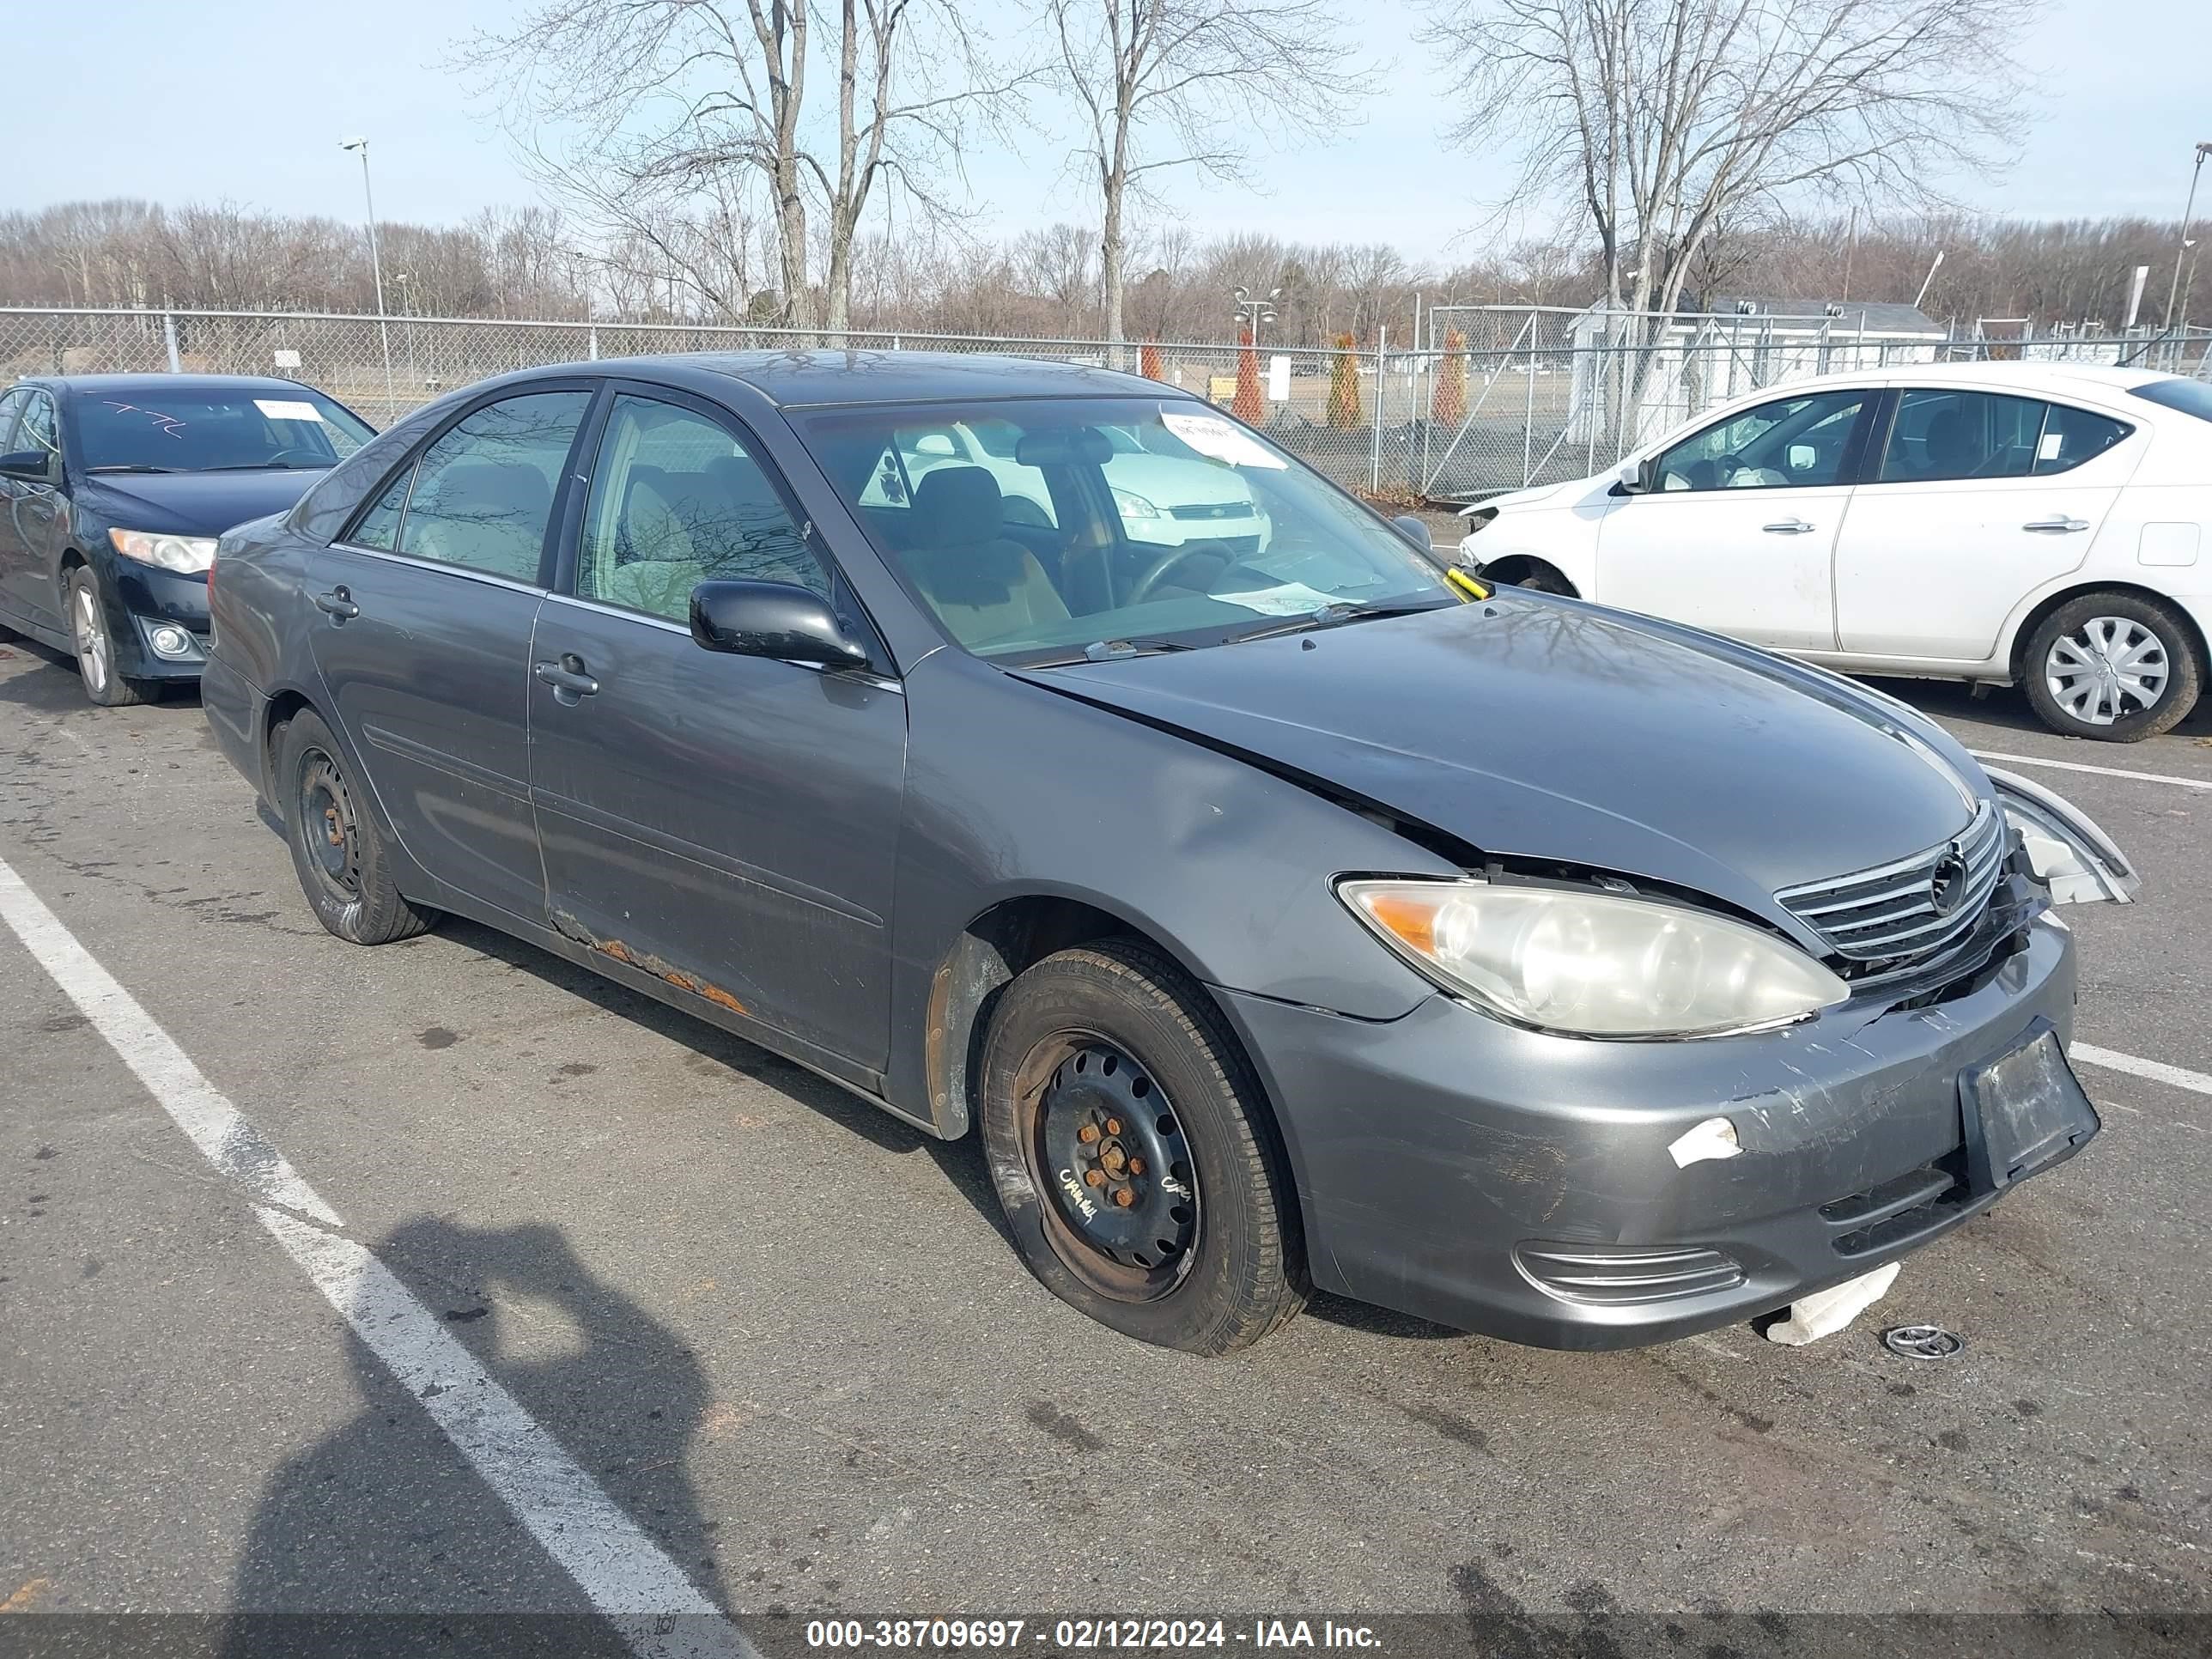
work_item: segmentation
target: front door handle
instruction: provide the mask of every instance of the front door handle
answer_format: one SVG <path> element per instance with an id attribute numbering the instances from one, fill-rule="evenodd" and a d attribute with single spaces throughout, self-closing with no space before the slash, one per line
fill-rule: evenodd
<path id="1" fill-rule="evenodd" d="M 313 602 L 318 608 L 339 622 L 359 617 L 361 608 L 351 600 L 348 588 L 341 584 L 328 593 L 313 595 Z"/>
<path id="2" fill-rule="evenodd" d="M 535 677 L 552 687 L 556 701 L 573 707 L 581 697 L 596 694 L 599 689 L 599 682 L 590 675 L 583 660 L 577 653 L 565 653 L 556 661 L 539 660 L 532 665 Z"/>
<path id="3" fill-rule="evenodd" d="M 1769 523 L 1761 527 L 1768 533 L 1788 534 L 1793 535 L 1811 532 L 1816 526 L 1802 520 L 1793 518 Z"/>
<path id="4" fill-rule="evenodd" d="M 2075 533 L 2086 531 L 2089 526 L 2087 521 L 2069 517 L 2062 516 L 2046 520 L 2029 522 L 2021 526 L 2023 530 L 2033 532 L 2058 534 Z"/>

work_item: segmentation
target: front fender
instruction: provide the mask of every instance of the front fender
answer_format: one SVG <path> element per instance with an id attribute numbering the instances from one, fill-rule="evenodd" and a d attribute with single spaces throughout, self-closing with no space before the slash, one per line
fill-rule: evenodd
<path id="1" fill-rule="evenodd" d="M 886 1088 L 901 1104 L 929 1116 L 927 1050 L 933 987 L 971 921 L 1009 899 L 1036 896 L 1074 900 L 1119 918 L 1172 956 L 1196 979 L 1216 987 L 1370 1020 L 1400 1018 L 1430 994 L 1427 982 L 1378 944 L 1336 899 L 1329 878 L 1347 871 L 1455 874 L 1456 865 L 1345 805 L 1246 761 L 1000 672 L 963 653 L 935 652 L 908 675 L 909 750 L 893 921 L 892 1050 Z"/>

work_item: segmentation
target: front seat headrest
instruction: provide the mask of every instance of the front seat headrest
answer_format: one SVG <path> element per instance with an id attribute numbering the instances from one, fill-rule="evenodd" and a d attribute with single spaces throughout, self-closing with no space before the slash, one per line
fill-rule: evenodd
<path id="1" fill-rule="evenodd" d="M 939 548 L 988 543 L 999 538 L 1003 521 L 1004 502 L 996 481 L 988 470 L 970 465 L 939 468 L 925 474 L 915 488 L 913 504 L 913 528 L 921 546 Z"/>

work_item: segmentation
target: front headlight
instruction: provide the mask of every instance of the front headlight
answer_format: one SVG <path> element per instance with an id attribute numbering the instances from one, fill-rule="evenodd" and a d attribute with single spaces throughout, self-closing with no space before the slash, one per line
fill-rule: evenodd
<path id="1" fill-rule="evenodd" d="M 1153 519 L 1161 516 L 1154 504 L 1146 498 L 1117 488 L 1111 491 L 1121 516 L 1124 520 Z"/>
<path id="2" fill-rule="evenodd" d="M 1741 922 L 1663 902 L 1596 892 L 1499 885 L 1471 878 L 1348 879 L 1336 884 L 1340 897 L 1381 939 L 1436 982 L 1514 1023 L 1565 1034 L 1613 1038 L 1711 1036 L 1784 1024 L 1848 999 L 1850 988 L 1839 977 L 1796 946 Z"/>
<path id="3" fill-rule="evenodd" d="M 2008 827 L 2020 833 L 2035 876 L 2049 888 L 2053 904 L 2102 902 L 2131 902 L 2141 879 L 2115 843 L 2091 818 L 2058 794 L 2014 774 L 1988 768 Z"/>
<path id="4" fill-rule="evenodd" d="M 115 550 L 125 556 L 183 574 L 202 574 L 209 568 L 214 557 L 218 538 L 185 537 L 159 532 L 112 529 L 108 536 Z"/>

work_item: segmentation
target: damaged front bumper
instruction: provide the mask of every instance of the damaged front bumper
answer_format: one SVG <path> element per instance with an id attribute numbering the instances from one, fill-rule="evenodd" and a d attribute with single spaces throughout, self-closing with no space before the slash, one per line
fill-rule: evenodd
<path id="1" fill-rule="evenodd" d="M 2048 1030 L 2060 1044 L 2070 1037 L 2075 978 L 2070 933 L 2048 913 L 2028 923 L 2012 953 L 1953 994 L 1920 1006 L 1844 1006 L 1784 1030 L 1700 1042 L 1597 1042 L 1516 1030 L 1439 994 L 1395 1021 L 1363 1021 L 1231 991 L 1222 994 L 1277 1102 L 1301 1193 L 1312 1275 L 1321 1287 L 1443 1323 L 1537 1346 L 1596 1350 L 1666 1340 L 1773 1310 L 1914 1249 L 1984 1209 L 2003 1191 L 1976 1162 L 1964 1100 L 1973 1074 Z M 2095 1131 L 2090 1113 L 2073 1144 Z"/>

